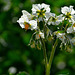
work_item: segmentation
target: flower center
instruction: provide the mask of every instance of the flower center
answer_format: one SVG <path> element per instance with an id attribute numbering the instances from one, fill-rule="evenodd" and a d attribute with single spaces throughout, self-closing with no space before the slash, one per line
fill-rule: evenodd
<path id="1" fill-rule="evenodd" d="M 58 19 L 53 17 L 52 17 L 52 21 L 56 22 L 55 21 Z"/>
<path id="2" fill-rule="evenodd" d="M 60 37 L 63 39 L 63 36 Z"/>
<path id="3" fill-rule="evenodd" d="M 28 31 L 29 26 L 31 26 L 27 23 L 24 23 L 26 31 L 27 29 Z"/>
<path id="4" fill-rule="evenodd" d="M 68 19 L 72 18 L 71 14 L 72 13 L 68 12 L 67 11 L 66 18 L 70 18 Z"/>
<path id="5" fill-rule="evenodd" d="M 37 10 L 37 15 L 40 16 L 45 16 L 45 12 L 47 12 L 43 9 L 39 10 Z"/>
<path id="6" fill-rule="evenodd" d="M 41 37 L 39 33 L 39 39 Z"/>
<path id="7" fill-rule="evenodd" d="M 73 27 L 75 27 L 75 23 L 74 22 Z"/>

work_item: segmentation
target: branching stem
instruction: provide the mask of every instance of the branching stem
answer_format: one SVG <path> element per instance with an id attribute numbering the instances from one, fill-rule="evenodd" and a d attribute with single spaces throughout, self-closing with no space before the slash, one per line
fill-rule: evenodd
<path id="1" fill-rule="evenodd" d="M 46 72 L 47 70 L 46 75 L 50 75 L 50 72 L 53 59 L 56 48 L 58 44 L 58 39 L 56 39 L 56 40 L 53 47 L 52 48 L 51 55 L 50 56 L 49 63 L 47 65 L 47 69 Z"/>

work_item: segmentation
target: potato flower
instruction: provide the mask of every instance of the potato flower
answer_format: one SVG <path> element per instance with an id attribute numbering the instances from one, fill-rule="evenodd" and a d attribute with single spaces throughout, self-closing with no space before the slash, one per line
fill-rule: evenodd
<path id="1" fill-rule="evenodd" d="M 32 9 L 32 14 L 36 16 L 37 18 L 38 16 L 38 20 L 40 21 L 44 20 L 41 18 L 48 16 L 48 15 L 50 12 L 50 8 L 49 7 L 51 6 L 43 3 L 41 4 L 33 4 Z"/>
<path id="2" fill-rule="evenodd" d="M 58 16 L 55 15 L 57 14 L 51 13 L 50 14 L 49 18 L 46 17 L 45 21 L 47 22 L 48 20 L 48 25 L 52 25 L 50 24 L 55 25 L 59 25 L 64 19 L 65 18 L 61 16 L 64 16 L 62 14 Z"/>
<path id="3" fill-rule="evenodd" d="M 33 30 L 34 28 L 36 31 L 37 27 L 37 21 L 35 20 L 31 20 L 27 17 L 30 15 L 27 15 L 23 13 L 23 14 L 19 20 L 16 21 L 20 24 L 21 27 L 27 30 L 29 29 Z M 31 16 L 30 17 L 31 19 Z"/>
<path id="4" fill-rule="evenodd" d="M 74 16 L 75 12 L 75 9 L 74 11 L 73 6 L 68 7 L 66 6 L 65 6 L 61 8 L 61 12 L 65 15 L 65 19 L 68 19 L 70 23 L 71 22 L 75 20 L 75 14 Z"/>

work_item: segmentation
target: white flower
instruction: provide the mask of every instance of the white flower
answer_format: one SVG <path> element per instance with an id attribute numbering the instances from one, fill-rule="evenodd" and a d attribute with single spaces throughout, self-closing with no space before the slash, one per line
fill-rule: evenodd
<path id="1" fill-rule="evenodd" d="M 25 24 L 23 23 L 27 22 L 28 24 L 29 21 L 26 15 L 22 15 L 20 19 L 19 17 L 19 21 L 18 19 L 17 21 L 23 29 L 24 27 L 25 29 Z"/>
<path id="2" fill-rule="evenodd" d="M 33 4 L 32 9 L 32 14 L 36 16 L 37 18 L 38 16 L 38 20 L 41 21 L 42 21 L 42 17 L 46 17 L 46 14 L 47 16 L 49 12 L 50 14 L 50 7 L 49 9 L 50 5 L 47 5 L 43 3 L 41 4 Z"/>
<path id="3" fill-rule="evenodd" d="M 71 39 L 71 41 L 75 46 L 75 37 Z"/>
<path id="4" fill-rule="evenodd" d="M 75 22 L 71 27 L 67 28 L 67 33 L 74 33 L 75 31 Z"/>
<path id="5" fill-rule="evenodd" d="M 46 23 L 48 20 L 48 25 L 52 24 L 53 25 L 59 25 L 64 19 L 65 18 L 61 16 L 64 16 L 62 14 L 58 16 L 55 15 L 57 14 L 51 13 L 50 14 L 49 18 L 46 17 L 46 21 L 45 19 Z"/>
<path id="6" fill-rule="evenodd" d="M 32 15 L 28 12 L 26 10 L 22 10 L 23 15 L 26 15 L 30 21 L 31 20 L 32 20 L 34 16 L 35 15 Z"/>
<path id="7" fill-rule="evenodd" d="M 66 40 L 65 33 L 61 33 L 57 31 L 53 34 L 57 36 L 57 38 L 58 38 L 63 42 L 61 43 L 65 43 L 65 38 Z"/>
<path id="8" fill-rule="evenodd" d="M 44 32 L 43 34 L 40 30 L 39 35 L 39 37 L 44 38 Z"/>
<path id="9" fill-rule="evenodd" d="M 17 71 L 18 70 L 14 67 L 10 67 L 8 71 L 10 73 L 15 74 Z"/>
<path id="10" fill-rule="evenodd" d="M 66 15 L 68 14 L 66 13 L 68 13 L 72 14 L 70 15 L 75 14 L 75 9 L 74 11 L 73 6 L 68 7 L 66 6 L 61 8 L 61 12 Z"/>
<path id="11" fill-rule="evenodd" d="M 65 19 L 69 19 L 69 22 L 72 22 L 74 18 L 75 21 L 75 14 L 74 16 L 75 12 L 75 9 L 74 11 L 73 6 L 68 7 L 66 6 L 61 8 L 61 12 L 65 15 Z"/>
<path id="12" fill-rule="evenodd" d="M 36 31 L 37 27 L 37 21 L 33 20 L 29 21 L 30 27 L 28 28 L 32 30 L 35 29 Z"/>
<path id="13" fill-rule="evenodd" d="M 20 24 L 21 27 L 27 29 L 25 30 L 32 29 L 30 30 L 37 29 L 37 21 L 35 20 L 29 20 L 27 16 L 28 15 L 23 14 L 19 20 L 16 21 Z"/>

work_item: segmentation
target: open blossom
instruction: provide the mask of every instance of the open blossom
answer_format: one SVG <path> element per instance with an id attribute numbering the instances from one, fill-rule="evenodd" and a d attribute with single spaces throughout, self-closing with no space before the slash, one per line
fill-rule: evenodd
<path id="1" fill-rule="evenodd" d="M 67 28 L 67 33 L 74 33 L 75 31 L 75 22 L 71 27 Z"/>
<path id="2" fill-rule="evenodd" d="M 37 18 L 38 16 L 38 20 L 41 21 L 42 21 L 42 17 L 46 17 L 47 14 L 47 17 L 49 12 L 50 14 L 50 8 L 49 7 L 51 6 L 43 3 L 41 4 L 33 4 L 32 9 L 32 14 L 36 16 Z"/>
<path id="3" fill-rule="evenodd" d="M 55 15 L 57 14 L 51 13 L 50 14 L 49 18 L 46 18 L 46 23 L 48 20 L 48 25 L 52 25 L 50 24 L 55 25 L 59 25 L 64 19 L 64 17 L 62 17 L 62 14 L 58 16 Z"/>
<path id="4" fill-rule="evenodd" d="M 19 20 L 16 21 L 20 24 L 21 27 L 27 30 L 29 29 L 34 30 L 32 29 L 37 29 L 37 21 L 35 20 L 29 20 L 27 16 L 28 15 L 23 14 Z"/>
<path id="5" fill-rule="evenodd" d="M 66 6 L 61 8 L 61 12 L 65 15 L 65 19 L 69 19 L 69 22 L 73 21 L 74 19 L 75 21 L 75 14 L 74 16 L 75 12 L 75 9 L 74 11 L 73 6 L 68 7 Z"/>

